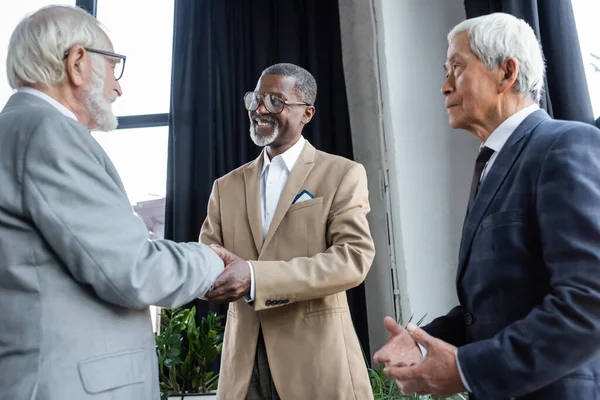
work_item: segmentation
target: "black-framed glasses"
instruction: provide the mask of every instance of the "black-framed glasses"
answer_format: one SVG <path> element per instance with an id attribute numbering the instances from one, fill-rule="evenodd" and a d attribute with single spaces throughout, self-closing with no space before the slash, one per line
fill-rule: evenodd
<path id="1" fill-rule="evenodd" d="M 123 76 L 125 65 L 126 60 L 127 56 L 108 51 L 101 50 L 90 48 L 83 48 L 89 52 L 99 54 L 115 59 L 117 59 L 114 64 L 114 76 L 117 81 Z M 65 52 L 63 60 L 67 58 L 69 54 L 69 51 Z"/>
<path id="2" fill-rule="evenodd" d="M 302 105 L 309 106 L 311 105 L 305 102 L 290 101 L 286 100 L 278 94 L 272 93 L 248 92 L 244 95 L 244 100 L 245 108 L 250 112 L 257 110 L 261 101 L 269 113 L 277 114 L 281 113 L 286 105 Z"/>

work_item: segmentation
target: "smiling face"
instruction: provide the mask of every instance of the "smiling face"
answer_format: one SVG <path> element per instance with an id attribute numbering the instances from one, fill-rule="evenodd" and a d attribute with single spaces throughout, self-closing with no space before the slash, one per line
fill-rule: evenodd
<path id="1" fill-rule="evenodd" d="M 455 37 L 449 45 L 445 67 L 446 71 L 446 79 L 441 91 L 446 98 L 445 102 L 451 127 L 457 129 L 463 129 L 475 133 L 480 127 L 485 125 L 489 117 L 497 108 L 500 101 L 500 95 L 498 77 L 498 66 L 490 71 L 470 49 L 468 33 L 464 32 Z"/>
<path id="2" fill-rule="evenodd" d="M 304 125 L 310 121 L 314 112 L 314 107 L 302 105 L 285 105 L 281 113 L 277 114 L 271 113 L 266 109 L 262 100 L 257 109 L 248 113 L 250 121 L 250 136 L 255 144 L 262 147 L 267 146 L 276 149 L 287 149 L 297 142 L 301 135 Z M 301 102 L 295 88 L 296 79 L 290 76 L 265 74 L 261 76 L 254 91 L 262 94 L 271 93 L 287 101 Z"/>

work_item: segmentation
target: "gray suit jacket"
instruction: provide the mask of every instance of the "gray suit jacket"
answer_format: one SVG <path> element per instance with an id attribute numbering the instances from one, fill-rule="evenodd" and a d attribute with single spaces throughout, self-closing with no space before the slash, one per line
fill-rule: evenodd
<path id="1" fill-rule="evenodd" d="M 199 243 L 176 244 L 165 240 L 149 241 L 146 226 L 134 214 L 116 170 L 106 154 L 82 125 L 62 114 L 50 104 L 30 94 L 15 93 L 0 114 L 0 341 L 0 398 L 15 400 L 27 399 L 44 400 L 150 400 L 159 398 L 156 355 L 148 305 L 175 307 L 203 295 L 222 271 L 223 263 L 210 249 Z"/>

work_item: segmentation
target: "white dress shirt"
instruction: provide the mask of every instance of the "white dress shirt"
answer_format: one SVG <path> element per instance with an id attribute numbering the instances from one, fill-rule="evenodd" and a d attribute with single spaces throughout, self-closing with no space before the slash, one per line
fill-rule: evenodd
<path id="1" fill-rule="evenodd" d="M 263 240 L 265 239 L 269 230 L 271 223 L 281 195 L 286 185 L 290 172 L 298 159 L 306 142 L 302 135 L 299 140 L 290 148 L 282 154 L 277 156 L 270 160 L 265 147 L 263 151 L 263 164 L 260 177 L 260 190 Z M 253 265 L 249 262 L 251 277 L 251 283 L 250 294 L 244 298 L 248 302 L 254 301 L 255 295 L 255 283 Z"/>
<path id="2" fill-rule="evenodd" d="M 25 93 L 33 95 L 46 101 L 60 111 L 64 115 L 77 121 L 77 118 L 73 112 L 67 108 L 62 104 L 53 98 L 46 94 L 36 89 L 29 87 L 21 87 L 16 91 L 20 93 Z"/>
<path id="3" fill-rule="evenodd" d="M 508 118 L 498 126 L 481 146 L 485 146 L 495 151 L 494 152 L 487 163 L 482 173 L 480 180 L 480 183 L 486 177 L 487 173 L 493 164 L 499 153 L 509 138 L 518 126 L 531 114 L 539 109 L 538 104 L 533 104 L 522 109 Z"/>

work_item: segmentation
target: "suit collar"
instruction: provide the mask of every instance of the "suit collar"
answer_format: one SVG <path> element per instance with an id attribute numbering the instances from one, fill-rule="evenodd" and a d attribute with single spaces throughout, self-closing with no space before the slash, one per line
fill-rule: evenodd
<path id="1" fill-rule="evenodd" d="M 245 183 L 245 189 L 247 213 L 252 234 L 257 251 L 260 254 L 263 249 L 266 248 L 271 241 L 275 232 L 280 224 L 292 203 L 294 198 L 298 194 L 314 165 L 316 150 L 306 139 L 303 147 L 291 171 L 286 185 L 281 195 L 268 232 L 266 237 L 263 242 L 261 210 L 260 189 L 260 175 L 263 168 L 264 159 L 263 152 L 243 170 Z"/>
<path id="2" fill-rule="evenodd" d="M 27 87 L 23 87 L 18 89 L 17 93 L 25 93 L 36 97 L 43 100 L 52 106 L 64 115 L 76 121 L 78 121 L 74 113 L 62 104 L 50 96 L 45 93 L 33 88 Z"/>
<path id="3" fill-rule="evenodd" d="M 526 142 L 525 137 L 543 121 L 550 118 L 546 112 L 542 110 L 537 110 L 529 115 L 515 130 L 510 136 L 503 147 L 479 188 L 477 196 L 474 201 L 471 208 L 464 221 L 462 237 L 459 252 L 459 263 L 457 277 L 459 280 L 467 262 L 475 233 L 480 224 L 483 217 L 495 195 L 508 175 L 515 162 L 519 157 L 525 147 Z"/>
<path id="4" fill-rule="evenodd" d="M 302 187 L 308 176 L 314 166 L 314 161 L 316 150 L 307 140 L 298 159 L 298 160 L 291 171 L 287 182 L 282 193 L 278 203 L 266 237 L 259 254 L 259 258 L 270 243 L 274 235 L 297 194 L 301 191 Z"/>
<path id="5" fill-rule="evenodd" d="M 536 104 L 532 104 L 532 105 L 525 107 L 508 118 L 499 125 L 492 133 L 482 145 L 491 149 L 499 153 L 510 137 L 524 120 L 535 111 L 539 110 L 539 106 Z"/>

